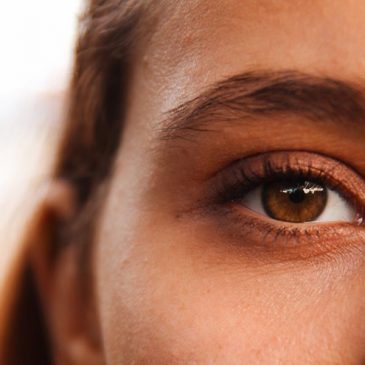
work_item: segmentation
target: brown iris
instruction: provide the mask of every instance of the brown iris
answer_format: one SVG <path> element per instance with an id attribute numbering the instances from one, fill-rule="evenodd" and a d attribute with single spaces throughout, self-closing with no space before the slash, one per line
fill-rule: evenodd
<path id="1" fill-rule="evenodd" d="M 278 220 L 297 223 L 312 221 L 319 217 L 325 208 L 327 201 L 327 189 L 322 185 L 308 181 L 302 180 L 294 180 L 292 181 L 278 181 L 265 184 L 262 193 L 262 199 L 265 211 L 272 218 Z"/>

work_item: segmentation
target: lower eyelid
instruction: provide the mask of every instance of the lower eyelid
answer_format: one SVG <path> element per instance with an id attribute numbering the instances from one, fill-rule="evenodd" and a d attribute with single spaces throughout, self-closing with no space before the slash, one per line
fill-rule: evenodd
<path id="1" fill-rule="evenodd" d="M 360 251 L 365 253 L 365 226 L 348 223 L 307 223 L 301 224 L 285 223 L 268 219 L 263 219 L 257 213 L 253 212 L 246 208 L 237 208 L 237 206 L 232 206 L 225 209 L 223 214 L 217 211 L 214 219 L 219 219 L 222 233 L 228 236 L 229 241 L 234 244 L 237 249 L 242 250 L 250 255 L 255 256 L 259 254 L 261 260 L 275 261 L 290 260 L 300 260 L 323 257 L 330 257 L 339 252 L 346 252 L 354 250 L 358 253 Z M 243 214 L 242 210 L 246 210 Z"/>

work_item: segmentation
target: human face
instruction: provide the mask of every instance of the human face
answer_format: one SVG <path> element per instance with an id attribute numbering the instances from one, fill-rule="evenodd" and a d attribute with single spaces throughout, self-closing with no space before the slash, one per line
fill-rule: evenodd
<path id="1" fill-rule="evenodd" d="M 365 363 L 365 229 L 361 219 L 365 200 L 365 112 L 362 78 L 365 71 L 365 3 L 360 0 L 285 1 L 263 0 L 186 1 L 166 6 L 148 43 L 135 59 L 131 80 L 125 127 L 106 203 L 98 227 L 94 259 L 99 316 L 107 364 L 360 364 Z"/>

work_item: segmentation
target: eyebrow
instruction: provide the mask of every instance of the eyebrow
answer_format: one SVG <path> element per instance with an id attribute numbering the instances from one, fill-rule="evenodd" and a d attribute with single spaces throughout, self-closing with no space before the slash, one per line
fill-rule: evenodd
<path id="1" fill-rule="evenodd" d="M 270 116 L 296 116 L 317 121 L 327 121 L 350 124 L 365 121 L 365 98 L 363 88 L 356 84 L 327 77 L 315 76 L 295 71 L 267 72 L 259 72 L 248 72 L 225 79 L 210 87 L 200 95 L 186 102 L 167 112 L 160 135 L 162 140 L 169 140 L 178 138 L 187 139 L 198 132 L 211 131 L 213 126 L 220 122 L 242 122 L 248 119 L 257 119 Z"/>

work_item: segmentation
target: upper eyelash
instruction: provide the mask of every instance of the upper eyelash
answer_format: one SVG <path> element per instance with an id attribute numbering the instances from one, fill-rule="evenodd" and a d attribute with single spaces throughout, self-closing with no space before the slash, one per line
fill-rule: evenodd
<path id="1" fill-rule="evenodd" d="M 260 176 L 252 171 L 248 174 L 242 170 L 238 170 L 240 175 L 234 185 L 227 185 L 222 191 L 220 195 L 221 200 L 226 202 L 238 200 L 245 194 L 262 184 L 268 182 L 283 178 L 288 179 L 296 179 L 294 178 L 310 180 L 315 183 L 324 183 L 334 190 L 335 188 L 331 182 L 327 182 L 325 178 L 325 173 L 321 171 L 317 174 L 314 174 L 313 171 L 301 172 L 288 169 L 287 171 L 276 171 L 270 170 L 270 167 L 265 167 L 265 176 Z M 222 184 L 224 187 L 225 183 Z"/>

